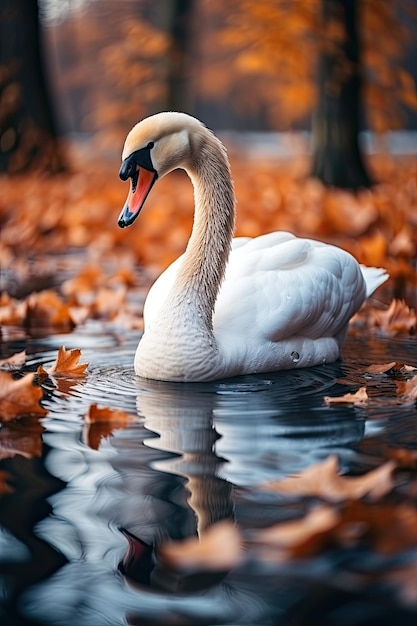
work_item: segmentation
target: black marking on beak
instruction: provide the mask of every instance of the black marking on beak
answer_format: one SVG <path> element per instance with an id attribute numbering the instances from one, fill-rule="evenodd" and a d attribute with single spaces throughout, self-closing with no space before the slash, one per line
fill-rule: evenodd
<path id="1" fill-rule="evenodd" d="M 128 178 L 132 178 L 132 180 L 136 173 L 136 185 L 137 183 L 137 169 L 140 167 L 156 173 L 156 171 L 153 165 L 151 157 L 151 150 L 154 144 L 151 141 L 146 147 L 138 150 L 129 155 L 122 163 L 119 173 L 119 177 L 124 181 L 128 180 Z"/>

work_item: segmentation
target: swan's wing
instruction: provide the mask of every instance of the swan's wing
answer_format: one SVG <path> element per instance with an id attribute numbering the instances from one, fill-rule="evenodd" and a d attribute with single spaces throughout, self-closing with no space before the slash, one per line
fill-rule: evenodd
<path id="1" fill-rule="evenodd" d="M 281 233 L 274 233 L 253 240 L 237 250 L 232 252 L 223 285 L 216 303 L 214 322 L 216 334 L 222 337 L 239 336 L 255 343 L 262 340 L 276 342 L 295 336 L 305 336 L 313 339 L 325 336 L 336 337 L 344 332 L 347 322 L 365 298 L 365 285 L 359 265 L 351 255 L 338 248 L 310 240 L 288 236 L 280 238 Z"/>

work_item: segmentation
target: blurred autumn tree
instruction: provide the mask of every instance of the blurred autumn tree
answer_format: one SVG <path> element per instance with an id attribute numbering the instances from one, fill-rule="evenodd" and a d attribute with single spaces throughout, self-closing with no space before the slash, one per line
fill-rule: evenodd
<path id="1" fill-rule="evenodd" d="M 363 123 L 361 107 L 364 101 L 369 128 L 379 132 L 400 127 L 403 119 L 402 105 L 417 110 L 416 90 L 413 78 L 400 64 L 405 47 L 412 37 L 411 23 L 415 25 L 416 9 L 412 0 L 260 0 L 238 0 L 227 7 L 219 0 L 204 0 L 215 16 L 201 52 L 212 60 L 198 82 L 203 94 L 214 99 L 227 95 L 231 97 L 240 111 L 251 112 L 264 108 L 275 127 L 280 123 L 290 125 L 305 118 L 314 110 L 312 130 L 313 138 L 313 161 L 312 172 L 326 184 L 349 188 L 367 186 L 371 183 L 358 144 L 358 132 Z"/>
<path id="2" fill-rule="evenodd" d="M 15 173 L 23 171 L 30 167 L 55 172 L 62 170 L 64 165 L 59 143 L 44 72 L 41 45 L 38 4 L 36 0 L 1 0 L 0 11 L 0 171 Z"/>

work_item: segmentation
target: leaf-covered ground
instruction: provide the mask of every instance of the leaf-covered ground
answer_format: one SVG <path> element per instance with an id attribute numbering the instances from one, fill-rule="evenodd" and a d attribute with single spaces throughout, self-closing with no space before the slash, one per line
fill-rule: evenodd
<path id="1" fill-rule="evenodd" d="M 117 227 L 117 217 L 128 190 L 105 163 L 94 167 L 86 166 L 73 173 L 50 178 L 30 175 L 0 179 L 0 196 L 2 289 L 0 304 L 1 337 L 6 347 L 0 366 L 0 460 L 20 455 L 30 459 L 42 455 L 42 419 L 47 413 L 42 401 L 51 390 L 70 395 L 72 385 L 90 374 L 79 349 L 60 349 L 52 366 L 25 373 L 26 353 L 8 354 L 7 341 L 19 337 L 66 333 L 94 318 L 113 326 L 141 330 L 143 298 L 152 279 L 184 249 L 192 223 L 192 190 L 186 175 L 174 174 L 158 183 L 135 226 L 124 231 Z M 380 183 L 373 189 L 356 194 L 323 188 L 318 182 L 304 177 L 305 163 L 299 161 L 287 167 L 233 159 L 233 167 L 238 203 L 237 235 L 253 235 L 279 229 L 335 243 L 352 252 L 362 263 L 386 267 L 392 276 L 389 282 L 352 320 L 350 332 L 357 335 L 394 336 L 406 337 L 416 332 L 417 185 L 414 162 L 379 159 L 372 163 Z M 258 490 L 291 502 L 299 497 L 308 503 L 306 515 L 260 529 L 240 528 L 228 520 L 217 523 L 198 538 L 160 544 L 157 556 L 166 567 L 179 572 L 223 571 L 253 562 L 281 564 L 334 550 L 366 546 L 378 554 L 392 555 L 417 550 L 417 407 L 414 445 L 386 448 L 374 469 L 360 476 L 342 476 L 335 455 L 307 468 L 303 473 L 258 486 Z M 417 360 L 412 363 L 371 363 L 364 374 L 380 379 L 381 397 L 367 394 L 366 385 L 338 397 L 323 397 L 323 403 L 366 407 L 387 401 L 383 384 L 396 385 L 391 402 L 397 406 L 417 406 Z M 95 451 L 116 430 L 126 428 L 137 418 L 123 411 L 92 403 L 83 419 L 85 444 Z M 401 602 L 417 607 L 416 566 L 413 561 L 381 574 L 381 581 L 396 587 Z M 0 498 L 14 492 L 13 476 L 0 468 Z"/>

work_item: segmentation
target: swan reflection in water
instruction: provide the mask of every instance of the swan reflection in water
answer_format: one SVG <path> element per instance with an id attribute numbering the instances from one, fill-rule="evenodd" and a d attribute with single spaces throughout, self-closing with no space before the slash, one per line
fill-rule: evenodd
<path id="1" fill-rule="evenodd" d="M 265 376 L 247 376 L 210 384 L 191 383 L 187 384 L 140 380 L 137 401 L 138 414 L 144 418 L 144 427 L 158 436 L 145 439 L 145 445 L 174 455 L 153 463 L 153 468 L 184 477 L 189 494 L 188 503 L 195 514 L 197 532 L 200 533 L 211 524 L 234 515 L 233 491 L 235 486 L 250 488 L 268 480 L 274 480 L 319 461 L 339 447 L 360 441 L 364 434 L 364 421 L 353 407 L 323 407 L 322 398 L 333 385 L 340 368 L 334 365 L 319 368 L 276 373 Z"/>
<path id="2" fill-rule="evenodd" d="M 161 616 L 161 600 L 171 613 L 209 610 L 206 603 L 199 609 L 197 596 L 190 605 L 189 582 L 165 571 L 154 557 L 154 547 L 166 539 L 179 539 L 203 533 L 208 526 L 223 519 L 232 518 L 244 528 L 261 519 L 265 505 L 257 491 L 257 484 L 298 471 L 334 452 L 339 452 L 342 466 L 350 461 L 347 445 L 360 441 L 364 434 L 364 421 L 360 413 L 351 407 L 340 408 L 322 407 L 323 395 L 336 394 L 335 379 L 343 375 L 341 368 L 337 365 L 206 383 L 168 383 L 132 378 L 131 370 L 125 374 L 130 386 L 134 379 L 135 393 L 125 397 L 126 407 L 131 413 L 136 405 L 140 420 L 127 428 L 116 430 L 94 450 L 80 440 L 83 425 L 78 421 L 47 420 L 44 440 L 48 447 L 45 465 L 50 474 L 65 482 L 65 486 L 49 500 L 54 512 L 37 523 L 36 533 L 61 552 L 68 563 L 55 574 L 24 594 L 30 615 L 43 615 L 46 605 L 51 616 L 65 623 L 92 624 L 91 615 L 102 615 L 118 624 L 122 614 Z M 213 587 L 209 619 L 235 619 L 269 603 L 261 589 L 251 589 L 231 572 L 227 579 L 227 587 L 233 586 L 233 595 L 220 589 L 225 583 Z M 93 373 L 71 395 L 58 401 L 82 415 L 100 384 L 101 371 Z M 101 404 L 121 402 L 114 395 L 117 389 L 106 382 Z M 249 603 L 255 594 L 257 599 L 251 608 Z M 183 596 L 171 592 L 182 590 Z"/>

